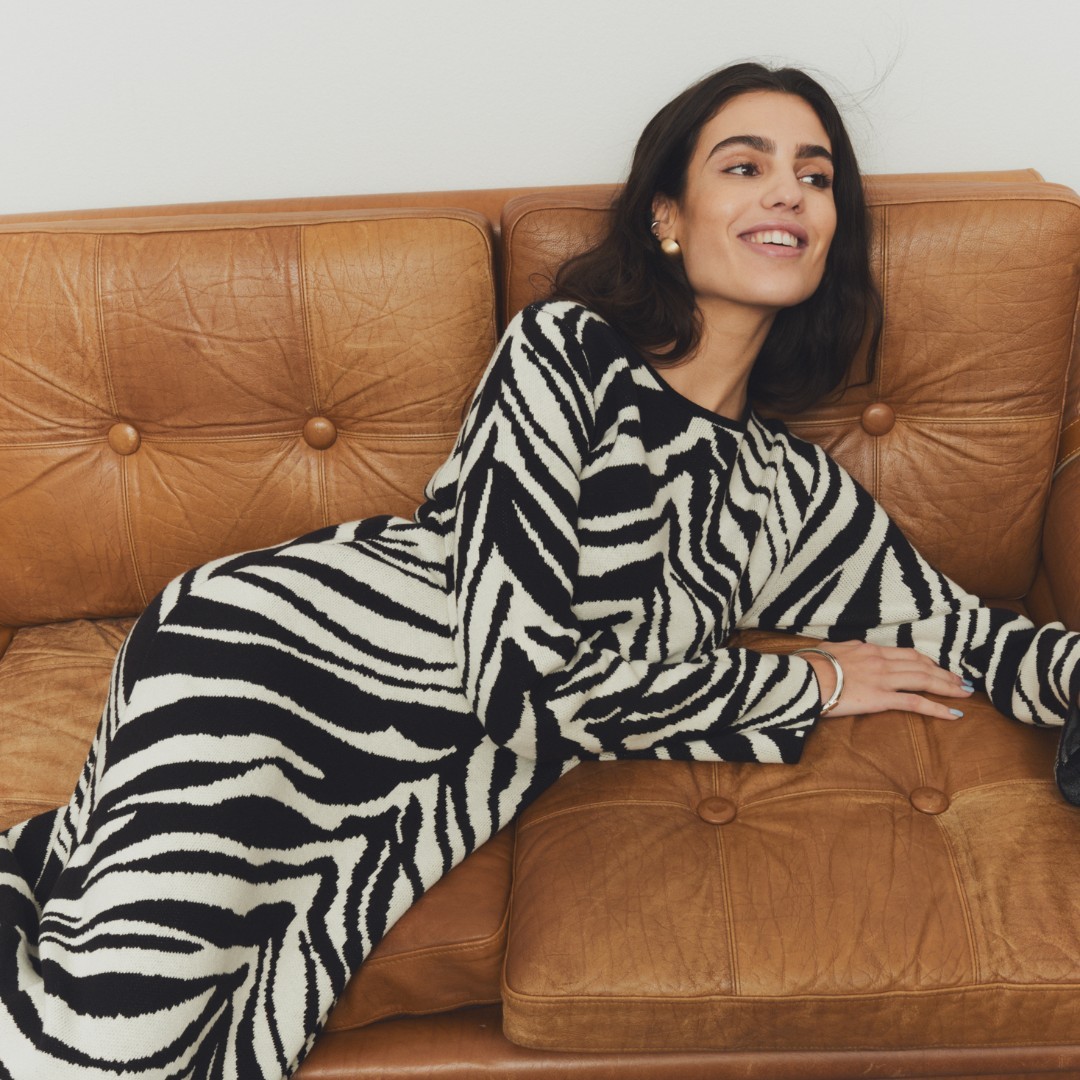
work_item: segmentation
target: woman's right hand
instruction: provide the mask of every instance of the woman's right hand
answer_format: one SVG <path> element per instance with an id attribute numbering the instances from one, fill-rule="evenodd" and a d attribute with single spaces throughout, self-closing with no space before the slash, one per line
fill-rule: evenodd
<path id="1" fill-rule="evenodd" d="M 835 656 L 844 671 L 844 687 L 840 698 L 828 716 L 844 716 L 898 710 L 947 719 L 955 718 L 963 712 L 923 696 L 928 693 L 947 698 L 967 699 L 974 691 L 964 678 L 941 667 L 929 657 L 914 649 L 883 646 L 862 642 L 843 642 L 822 642 L 820 647 Z M 825 657 L 807 653 L 802 656 L 812 665 L 817 677 L 823 704 L 831 695 L 836 683 L 835 669 Z"/>

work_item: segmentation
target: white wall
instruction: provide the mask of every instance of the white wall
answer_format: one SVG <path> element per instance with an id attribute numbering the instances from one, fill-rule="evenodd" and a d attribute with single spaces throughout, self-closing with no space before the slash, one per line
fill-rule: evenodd
<path id="1" fill-rule="evenodd" d="M 733 60 L 754 57 L 799 64 L 826 73 L 845 110 L 867 172 L 1036 167 L 1048 178 L 1080 189 L 1080 8 L 1076 0 L 545 0 L 287 0 L 0 0 L 0 213 L 241 198 L 608 181 L 622 177 L 635 137 L 653 111 L 699 75 Z"/>

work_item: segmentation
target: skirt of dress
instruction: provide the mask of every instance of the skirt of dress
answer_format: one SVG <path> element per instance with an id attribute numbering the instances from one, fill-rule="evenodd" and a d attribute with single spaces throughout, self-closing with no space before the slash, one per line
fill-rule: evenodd
<path id="1" fill-rule="evenodd" d="M 397 518 L 326 529 L 285 545 L 224 559 L 186 574 L 169 585 L 140 618 L 117 658 L 102 722 L 70 806 L 0 833 L 0 1079 L 94 1080 L 114 1077 L 252 1080 L 288 1076 L 298 1067 L 350 974 L 415 898 L 507 821 L 561 770 L 541 769 L 491 742 L 464 700 L 453 650 L 442 539 Z"/>

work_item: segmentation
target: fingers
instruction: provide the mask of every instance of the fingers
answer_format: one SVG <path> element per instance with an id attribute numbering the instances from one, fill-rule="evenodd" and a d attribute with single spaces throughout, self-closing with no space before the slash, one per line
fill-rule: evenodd
<path id="1" fill-rule="evenodd" d="M 975 689 L 961 677 L 941 667 L 928 658 L 915 654 L 921 658 L 917 661 L 905 657 L 886 660 L 883 677 L 887 684 L 898 690 L 922 691 L 948 697 L 967 698 Z"/>
<path id="2" fill-rule="evenodd" d="M 948 699 L 964 700 L 973 694 L 974 687 L 962 677 L 943 668 L 929 657 L 914 649 L 872 645 L 864 642 L 827 643 L 828 650 L 834 654 L 845 671 L 845 689 L 832 715 L 840 716 L 900 710 L 927 716 L 951 719 L 964 714 L 950 703 L 934 701 L 924 695 L 930 694 Z"/>
<path id="3" fill-rule="evenodd" d="M 896 695 L 897 703 L 891 708 L 921 715 L 946 719 L 956 719 L 963 716 L 963 711 L 932 700 L 915 693 L 904 693 Z"/>
<path id="4" fill-rule="evenodd" d="M 839 645 L 829 645 L 830 651 L 834 651 L 847 671 L 847 666 L 857 667 L 862 674 L 878 682 L 884 687 L 897 690 L 922 691 L 954 697 L 968 697 L 975 689 L 963 677 L 943 668 L 929 657 L 915 649 L 872 645 L 867 643 L 851 642 L 843 643 L 845 656 L 841 657 Z"/>

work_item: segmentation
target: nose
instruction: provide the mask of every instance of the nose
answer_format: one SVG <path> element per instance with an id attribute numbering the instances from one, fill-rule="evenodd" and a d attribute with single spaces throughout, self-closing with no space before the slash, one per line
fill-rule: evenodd
<path id="1" fill-rule="evenodd" d="M 762 205 L 768 209 L 787 209 L 797 212 L 801 211 L 804 193 L 804 187 L 795 175 L 783 175 L 777 174 L 762 192 Z"/>

